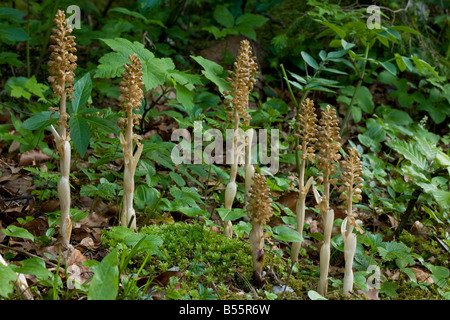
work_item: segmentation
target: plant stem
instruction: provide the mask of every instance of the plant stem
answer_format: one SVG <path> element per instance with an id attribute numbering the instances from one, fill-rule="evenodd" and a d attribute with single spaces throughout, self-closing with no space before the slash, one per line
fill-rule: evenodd
<path id="1" fill-rule="evenodd" d="M 340 136 L 342 136 L 343 132 L 345 129 L 348 123 L 353 105 L 355 100 L 355 98 L 364 79 L 365 75 L 365 70 L 367 62 L 370 46 L 370 41 L 367 41 L 364 58 L 363 65 L 358 82 L 353 95 L 351 101 L 344 118 L 340 131 Z"/>

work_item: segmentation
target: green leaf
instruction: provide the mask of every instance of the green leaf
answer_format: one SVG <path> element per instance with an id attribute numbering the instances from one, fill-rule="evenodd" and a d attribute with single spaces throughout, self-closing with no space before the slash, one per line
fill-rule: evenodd
<path id="1" fill-rule="evenodd" d="M 247 13 L 240 16 L 236 19 L 236 26 L 240 26 L 244 25 L 254 29 L 255 28 L 262 27 L 269 19 L 263 16 L 258 14 L 253 14 Z"/>
<path id="2" fill-rule="evenodd" d="M 20 261 L 21 266 L 11 265 L 11 267 L 14 271 L 18 273 L 35 275 L 38 279 L 47 280 L 53 278 L 53 274 L 47 268 L 45 264 L 44 260 L 39 257 L 34 257 Z"/>
<path id="3" fill-rule="evenodd" d="M 143 15 L 137 12 L 131 11 L 125 8 L 114 8 L 109 10 L 111 12 L 117 12 L 137 18 L 143 20 L 144 23 L 149 24 L 155 24 L 160 26 L 164 28 L 167 28 L 160 20 L 148 19 Z"/>
<path id="4" fill-rule="evenodd" d="M 372 94 L 368 88 L 364 86 L 361 86 L 356 94 L 356 102 L 361 109 L 365 112 L 369 114 L 373 113 L 374 105 Z"/>
<path id="5" fill-rule="evenodd" d="M 210 215 L 208 211 L 199 208 L 191 207 L 181 207 L 183 208 L 179 208 L 178 210 L 189 217 L 200 216 L 202 216 L 209 217 Z"/>
<path id="6" fill-rule="evenodd" d="M 383 282 L 379 291 L 381 293 L 383 293 L 390 297 L 398 297 L 398 293 L 395 291 L 400 287 L 396 284 L 391 282 Z"/>
<path id="7" fill-rule="evenodd" d="M 21 128 L 28 130 L 36 130 L 41 129 L 56 123 L 59 119 L 59 115 L 55 112 L 52 116 L 53 111 L 44 111 L 34 115 L 23 122 Z M 52 117 L 51 121 L 50 117 Z"/>
<path id="8" fill-rule="evenodd" d="M 2 232 L 6 235 L 12 237 L 16 237 L 20 238 L 29 239 L 33 241 L 35 240 L 35 237 L 27 230 L 21 227 L 20 227 L 13 225 L 9 225 L 6 229 L 2 229 Z"/>
<path id="9" fill-rule="evenodd" d="M 194 101 L 195 93 L 186 88 L 185 86 L 178 83 L 174 83 L 174 86 L 176 90 L 177 94 L 177 100 L 182 104 L 185 109 L 184 111 L 190 115 L 192 115 L 192 110 L 194 107 Z"/>
<path id="10" fill-rule="evenodd" d="M 204 58 L 200 56 L 191 56 L 192 60 L 193 59 L 203 67 L 202 73 L 208 79 L 218 86 L 220 93 L 223 94 L 225 90 L 231 90 L 230 84 L 226 80 L 227 75 L 223 67 L 216 63 L 210 60 Z"/>
<path id="11" fill-rule="evenodd" d="M 1 24 L 0 27 L 0 39 L 4 39 L 5 42 L 13 43 L 18 42 L 31 40 L 31 39 L 28 35 L 23 28 L 14 27 L 3 24 Z"/>
<path id="12" fill-rule="evenodd" d="M 95 127 L 104 128 L 107 132 L 111 132 L 117 134 L 121 131 L 120 127 L 115 123 L 106 119 L 98 117 L 99 116 L 85 116 L 84 119 L 88 122 Z"/>
<path id="13" fill-rule="evenodd" d="M 157 189 L 148 186 L 143 184 L 140 184 L 136 189 L 134 193 L 134 201 L 137 208 L 141 210 L 145 209 L 147 207 L 153 207 L 157 202 L 160 197 L 160 194 Z"/>
<path id="14" fill-rule="evenodd" d="M 88 121 L 82 116 L 78 115 L 73 115 L 69 121 L 69 126 L 71 130 L 70 134 L 75 148 L 77 150 L 81 157 L 84 157 L 86 151 L 89 144 L 90 136 L 90 130 Z"/>
<path id="15" fill-rule="evenodd" d="M 23 19 L 23 17 L 26 13 L 17 9 L 6 7 L 0 7 L 0 20 L 7 19 L 15 23 L 21 23 L 25 22 Z"/>
<path id="16" fill-rule="evenodd" d="M 409 33 L 414 34 L 419 36 L 423 36 L 418 31 L 409 27 L 401 25 L 397 25 L 390 27 L 390 29 L 396 31 L 400 31 Z"/>
<path id="17" fill-rule="evenodd" d="M 396 151 L 401 154 L 412 163 L 418 167 L 423 170 L 427 170 L 427 163 L 426 159 L 419 151 L 414 144 L 409 143 L 403 140 L 390 140 L 387 144 Z"/>
<path id="18" fill-rule="evenodd" d="M 10 294 L 14 292 L 14 286 L 13 282 L 15 282 L 18 276 L 11 268 L 0 263 L 0 295 L 5 298 L 8 298 Z"/>
<path id="19" fill-rule="evenodd" d="M 390 111 L 383 115 L 387 121 L 388 120 L 389 120 L 398 125 L 408 125 L 412 123 L 413 121 L 409 114 L 401 110 L 395 109 L 391 109 Z"/>
<path id="20" fill-rule="evenodd" d="M 247 216 L 247 214 L 243 209 L 237 208 L 228 209 L 224 208 L 216 208 L 216 210 L 223 221 L 233 221 L 243 217 Z"/>
<path id="21" fill-rule="evenodd" d="M 301 55 L 305 62 L 310 66 L 316 70 L 320 67 L 319 66 L 315 59 L 306 52 L 305 51 L 301 51 Z"/>
<path id="22" fill-rule="evenodd" d="M 328 27 L 336 33 L 340 38 L 344 39 L 346 35 L 346 32 L 341 28 L 331 23 L 325 21 L 315 20 L 316 21 Z"/>
<path id="23" fill-rule="evenodd" d="M 303 237 L 295 230 L 286 226 L 281 225 L 283 226 L 276 226 L 271 230 L 275 233 L 273 237 L 278 240 L 286 242 L 301 242 L 303 241 Z"/>
<path id="24" fill-rule="evenodd" d="M 223 5 L 217 5 L 213 13 L 214 19 L 219 23 L 225 27 L 229 28 L 233 28 L 235 20 L 233 16 L 229 10 Z"/>
<path id="25" fill-rule="evenodd" d="M 88 300 L 115 300 L 117 296 L 119 287 L 118 249 L 113 249 L 93 270 L 94 274 L 89 288 L 88 295 Z"/>
<path id="26" fill-rule="evenodd" d="M 150 90 L 164 83 L 166 79 L 166 75 L 171 71 L 175 69 L 175 66 L 170 58 L 155 58 L 153 53 L 144 47 L 144 45 L 139 42 L 130 42 L 129 40 L 121 38 L 117 38 L 113 39 L 100 39 L 116 52 L 106 54 L 99 59 L 100 64 L 98 66 L 94 78 L 112 78 L 120 76 L 123 73 L 125 64 L 129 63 L 129 55 L 136 53 L 142 62 L 142 77 L 145 87 L 145 91 Z"/>
<path id="27" fill-rule="evenodd" d="M 73 94 L 75 98 L 71 100 L 72 112 L 77 114 L 79 109 L 80 111 L 85 108 L 87 102 L 91 94 L 92 88 L 92 83 L 91 78 L 89 73 L 87 73 L 73 85 L 75 90 Z"/>
<path id="28" fill-rule="evenodd" d="M 391 63 L 386 61 L 387 62 L 380 62 L 380 63 L 383 67 L 384 68 L 389 72 L 394 75 L 398 74 L 397 73 L 397 70 L 394 64 Z"/>

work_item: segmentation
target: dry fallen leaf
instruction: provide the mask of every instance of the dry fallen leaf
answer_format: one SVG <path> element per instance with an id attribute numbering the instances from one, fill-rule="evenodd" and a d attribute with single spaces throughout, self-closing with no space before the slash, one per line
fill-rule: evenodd
<path id="1" fill-rule="evenodd" d="M 20 156 L 18 166 L 35 166 L 39 164 L 47 161 L 51 159 L 51 157 L 45 154 L 40 150 L 32 150 L 24 152 Z"/>
<path id="2" fill-rule="evenodd" d="M 370 300 L 380 300 L 378 295 L 379 293 L 379 291 L 377 289 L 373 288 L 372 289 L 366 290 L 357 290 L 357 293 L 365 297 Z"/>

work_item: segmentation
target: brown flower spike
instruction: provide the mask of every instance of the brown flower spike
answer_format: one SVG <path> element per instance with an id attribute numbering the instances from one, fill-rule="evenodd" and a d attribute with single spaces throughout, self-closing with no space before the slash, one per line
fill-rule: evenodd
<path id="1" fill-rule="evenodd" d="M 246 208 L 249 216 L 252 227 L 252 229 L 249 235 L 249 241 L 252 253 L 253 267 L 254 271 L 253 275 L 253 279 L 256 285 L 260 287 L 264 284 L 264 280 L 262 274 L 264 262 L 264 227 L 268 222 L 273 214 L 273 211 L 271 206 L 272 200 L 270 196 L 270 190 L 267 184 L 266 179 L 262 174 L 255 173 L 253 180 L 253 184 L 249 192 L 249 200 Z"/>
<path id="2" fill-rule="evenodd" d="M 254 57 L 251 57 L 252 52 L 250 44 L 248 40 L 243 40 L 241 43 L 238 55 L 234 64 L 235 72 L 229 71 L 230 75 L 227 79 L 230 83 L 232 91 L 233 97 L 230 108 L 234 115 L 234 120 L 238 122 L 240 116 L 243 120 L 243 124 L 248 126 L 250 122 L 250 116 L 247 112 L 249 95 L 253 88 L 255 81 L 255 77 L 258 67 Z"/>
<path id="3" fill-rule="evenodd" d="M 342 172 L 340 179 L 342 181 L 342 185 L 339 187 L 338 192 L 340 192 L 340 199 L 345 201 L 347 212 L 347 216 L 349 221 L 352 225 L 357 226 L 355 219 L 356 215 L 352 209 L 352 204 L 353 200 L 358 201 L 362 200 L 361 191 L 363 179 L 361 178 L 362 172 L 362 166 L 358 151 L 354 148 L 349 149 L 349 154 L 347 158 L 342 160 L 340 165 Z"/>
<path id="4" fill-rule="evenodd" d="M 72 86 L 74 79 L 74 71 L 77 67 L 76 60 L 77 62 L 75 37 L 70 35 L 72 31 L 71 26 L 67 25 L 64 12 L 60 10 L 58 10 L 53 21 L 57 28 L 52 29 L 52 34 L 50 38 L 52 45 L 50 45 L 49 50 L 51 51 L 49 64 L 49 71 L 51 75 L 48 79 L 54 92 L 55 96 L 63 98 L 64 93 L 69 94 L 72 99 L 74 90 Z"/>
<path id="5" fill-rule="evenodd" d="M 126 126 L 125 138 L 120 132 L 120 140 L 124 155 L 124 173 L 123 192 L 124 194 L 123 209 L 121 220 L 121 225 L 132 229 L 136 229 L 136 218 L 133 206 L 134 184 L 134 176 L 137 164 L 142 152 L 143 146 L 140 142 L 141 137 L 133 133 L 134 124 L 138 123 L 139 115 L 133 114 L 133 110 L 139 110 L 141 104 L 141 100 L 144 96 L 141 88 L 145 85 L 142 81 L 142 64 L 136 53 L 129 56 L 130 62 L 124 66 L 125 71 L 122 75 L 122 80 L 120 84 L 121 95 L 119 97 L 119 104 L 126 114 L 126 118 L 122 121 Z M 133 156 L 133 141 L 136 141 L 137 149 Z"/>
<path id="6" fill-rule="evenodd" d="M 363 179 L 361 178 L 362 172 L 362 167 L 358 152 L 355 148 L 351 148 L 347 157 L 341 161 L 341 167 L 342 173 L 340 177 L 342 184 L 338 190 L 341 194 L 340 198 L 344 200 L 346 205 L 347 216 L 341 224 L 341 232 L 344 242 L 344 248 L 345 270 L 343 284 L 343 290 L 344 294 L 349 295 L 350 291 L 353 290 L 353 272 L 352 268 L 356 246 L 356 234 L 352 232 L 355 226 L 362 234 L 363 231 L 356 222 L 356 213 L 353 212 L 353 208 L 352 206 L 353 200 L 358 201 L 362 200 L 361 191 Z"/>

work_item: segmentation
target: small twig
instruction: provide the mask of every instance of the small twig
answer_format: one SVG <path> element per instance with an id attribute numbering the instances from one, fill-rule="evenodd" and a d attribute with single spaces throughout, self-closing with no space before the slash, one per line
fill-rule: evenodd
<path id="1" fill-rule="evenodd" d="M 290 278 L 293 268 L 293 267 L 295 264 L 295 262 L 292 262 L 287 276 L 286 284 L 284 286 L 282 294 L 280 298 L 280 300 L 283 300 L 284 296 L 285 293 L 289 283 Z"/>
<path id="2" fill-rule="evenodd" d="M 219 300 L 223 300 L 222 299 L 219 292 L 218 291 L 218 290 L 213 280 L 210 281 L 212 282 L 210 282 L 219 299 Z"/>

